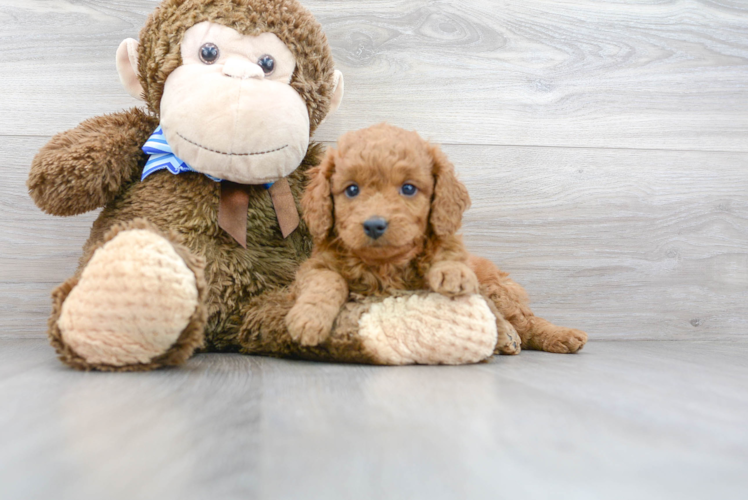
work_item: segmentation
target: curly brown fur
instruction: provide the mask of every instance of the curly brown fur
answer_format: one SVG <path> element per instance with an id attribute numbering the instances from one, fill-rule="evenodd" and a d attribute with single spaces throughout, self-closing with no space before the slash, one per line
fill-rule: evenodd
<path id="1" fill-rule="evenodd" d="M 315 242 L 313 257 L 300 270 L 301 275 L 311 269 L 328 269 L 339 273 L 349 285 L 351 292 L 366 294 L 386 294 L 394 290 L 424 289 L 429 271 L 438 262 L 467 262 L 468 255 L 459 236 L 455 234 L 461 224 L 462 213 L 470 204 L 468 192 L 456 179 L 453 168 L 438 148 L 422 140 L 417 134 L 384 124 L 348 134 L 339 139 L 338 150 L 330 148 L 319 167 L 309 171 L 310 183 L 302 201 L 304 215 Z M 374 216 L 386 219 L 388 226 L 384 235 L 374 241 L 364 233 L 363 223 Z M 417 187 L 417 195 L 410 197 L 400 195 L 401 186 L 407 182 Z M 362 192 L 354 198 L 348 198 L 343 191 L 354 182 Z"/>
<path id="2" fill-rule="evenodd" d="M 263 32 L 275 33 L 293 53 L 297 62 L 297 67 L 290 84 L 305 101 L 309 110 L 312 134 L 327 114 L 334 89 L 334 64 L 326 38 L 319 24 L 311 13 L 294 0 L 165 0 L 149 18 L 140 35 L 139 58 L 139 72 L 145 98 L 151 110 L 158 115 L 165 82 L 172 71 L 181 65 L 180 43 L 186 30 L 202 21 L 210 21 L 231 27 L 245 35 L 256 35 Z M 151 63 L 159 60 L 159 64 Z"/>
<path id="3" fill-rule="evenodd" d="M 174 234 L 161 231 L 144 219 L 137 219 L 132 221 L 115 224 L 91 250 L 91 254 L 123 231 L 138 229 L 144 229 L 155 233 L 169 241 L 178 255 L 182 258 L 189 269 L 194 273 L 198 296 L 198 306 L 190 318 L 189 322 L 173 346 L 166 352 L 155 358 L 151 362 L 119 366 L 88 362 L 64 343 L 58 321 L 62 312 L 62 306 L 66 298 L 78 283 L 79 276 L 72 277 L 53 291 L 53 311 L 48 321 L 48 332 L 52 345 L 56 350 L 61 361 L 69 366 L 79 370 L 118 371 L 132 372 L 137 371 L 147 371 L 163 367 L 181 364 L 197 350 L 204 345 L 204 329 L 207 319 L 207 310 L 205 304 L 208 289 L 203 270 L 205 266 L 204 259 L 194 255 L 184 246 L 178 242 L 180 238 Z"/>
<path id="4" fill-rule="evenodd" d="M 315 240 L 313 255 L 299 270 L 295 284 L 296 304 L 286 318 L 291 335 L 303 344 L 314 345 L 327 336 L 338 311 L 350 292 L 368 295 L 386 295 L 398 290 L 429 289 L 450 296 L 464 295 L 478 292 L 477 278 L 467 265 L 468 255 L 459 236 L 454 235 L 461 225 L 462 214 L 470 202 L 466 189 L 455 177 L 454 168 L 438 148 L 422 140 L 417 134 L 384 124 L 347 134 L 338 141 L 338 150 L 330 149 L 320 166 L 310 171 L 311 181 L 302 201 L 306 219 Z M 375 238 L 366 232 L 365 223 L 375 219 L 386 221 L 386 230 Z M 403 186 L 415 187 L 414 195 L 404 193 Z M 358 195 L 350 196 L 346 191 L 352 186 L 358 189 Z"/>
<path id="5" fill-rule="evenodd" d="M 324 339 L 330 330 L 336 312 L 345 301 L 349 291 L 366 295 L 386 295 L 398 290 L 416 290 L 429 289 L 450 296 L 480 292 L 494 304 L 498 313 L 512 324 L 522 338 L 522 347 L 557 352 L 576 352 L 586 343 L 586 334 L 578 330 L 559 327 L 533 315 L 523 289 L 487 260 L 469 255 L 456 231 L 460 228 L 463 213 L 470 205 L 467 189 L 455 178 L 453 166 L 439 148 L 421 139 L 417 134 L 383 124 L 342 136 L 337 149 L 330 149 L 319 167 L 310 170 L 310 183 L 302 201 L 306 220 L 315 244 L 312 257 L 300 267 L 294 287 L 296 304 L 285 319 L 291 335 L 302 343 L 312 345 Z M 373 217 L 383 218 L 389 223 L 382 237 L 371 239 L 363 229 L 363 223 Z M 419 189 L 415 197 L 404 196 L 400 190 L 406 182 Z M 496 346 L 506 353 L 519 353 L 518 345 Z M 354 183 L 361 193 L 351 198 L 344 193 Z M 501 318 L 497 315 L 497 326 L 506 330 Z"/>
<path id="6" fill-rule="evenodd" d="M 475 272 L 481 285 L 480 290 L 483 295 L 492 301 L 504 317 L 514 326 L 522 341 L 522 349 L 539 350 L 557 353 L 574 353 L 582 349 L 587 340 L 587 334 L 581 330 L 557 326 L 540 317 L 534 315 L 528 304 L 529 300 L 524 289 L 510 278 L 508 274 L 498 269 L 491 261 L 475 256 L 470 256 L 470 266 Z"/>

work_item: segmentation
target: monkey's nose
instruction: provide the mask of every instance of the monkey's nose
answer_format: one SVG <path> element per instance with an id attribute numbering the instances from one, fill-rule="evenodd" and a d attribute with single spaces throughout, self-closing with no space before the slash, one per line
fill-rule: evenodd
<path id="1" fill-rule="evenodd" d="M 363 223 L 364 231 L 366 235 L 375 240 L 382 236 L 385 232 L 388 226 L 388 222 L 384 219 L 380 217 L 373 217 Z"/>
<path id="2" fill-rule="evenodd" d="M 264 78 L 264 73 L 260 66 L 242 58 L 236 57 L 231 57 L 225 62 L 223 69 L 223 74 L 230 77 L 242 79 L 258 78 L 260 79 Z"/>

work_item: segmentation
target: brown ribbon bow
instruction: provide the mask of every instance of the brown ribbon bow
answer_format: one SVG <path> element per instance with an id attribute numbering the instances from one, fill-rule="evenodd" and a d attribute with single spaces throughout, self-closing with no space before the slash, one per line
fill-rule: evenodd
<path id="1" fill-rule="evenodd" d="M 218 215 L 218 225 L 237 241 L 242 247 L 246 248 L 247 226 L 247 221 L 249 202 L 249 190 L 251 186 L 223 180 L 221 184 L 221 191 Z M 283 237 L 286 238 L 299 226 L 300 218 L 287 178 L 283 178 L 274 183 L 268 190 L 273 203 L 277 218 Z"/>

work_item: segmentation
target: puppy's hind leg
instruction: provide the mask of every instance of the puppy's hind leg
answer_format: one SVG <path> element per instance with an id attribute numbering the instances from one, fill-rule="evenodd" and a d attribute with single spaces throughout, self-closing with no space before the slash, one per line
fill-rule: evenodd
<path id="1" fill-rule="evenodd" d="M 503 314 L 499 312 L 490 296 L 484 294 L 484 298 L 492 313 L 495 317 L 495 321 L 497 329 L 497 342 L 494 350 L 494 354 L 511 355 L 515 355 L 521 353 L 521 339 L 518 333 L 512 324 L 504 318 Z"/>
<path id="2" fill-rule="evenodd" d="M 522 287 L 509 278 L 507 273 L 500 271 L 491 261 L 471 255 L 469 264 L 478 277 L 481 293 L 492 302 L 504 318 L 512 324 L 521 338 L 522 349 L 539 350 L 556 353 L 574 353 L 582 349 L 587 340 L 587 334 L 580 330 L 557 326 L 540 317 L 535 316 L 529 306 L 526 293 Z"/>

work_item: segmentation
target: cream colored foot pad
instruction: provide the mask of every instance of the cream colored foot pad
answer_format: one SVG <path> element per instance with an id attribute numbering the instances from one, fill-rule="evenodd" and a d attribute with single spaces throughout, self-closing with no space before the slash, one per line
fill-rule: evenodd
<path id="1" fill-rule="evenodd" d="M 492 356 L 497 340 L 496 319 L 483 298 L 477 295 L 451 299 L 435 293 L 425 295 L 416 295 L 405 297 L 389 298 L 372 306 L 360 319 L 360 334 L 367 349 L 383 363 L 399 365 L 412 364 L 447 364 L 451 365 L 475 363 Z"/>
<path id="2" fill-rule="evenodd" d="M 88 362 L 120 366 L 137 363 L 145 363 L 168 350 L 186 327 L 198 304 L 198 295 L 195 276 L 169 242 L 155 233 L 145 230 L 128 230 L 121 233 L 97 250 L 82 274 L 79 282 L 64 302 L 58 323 L 64 342 Z"/>

